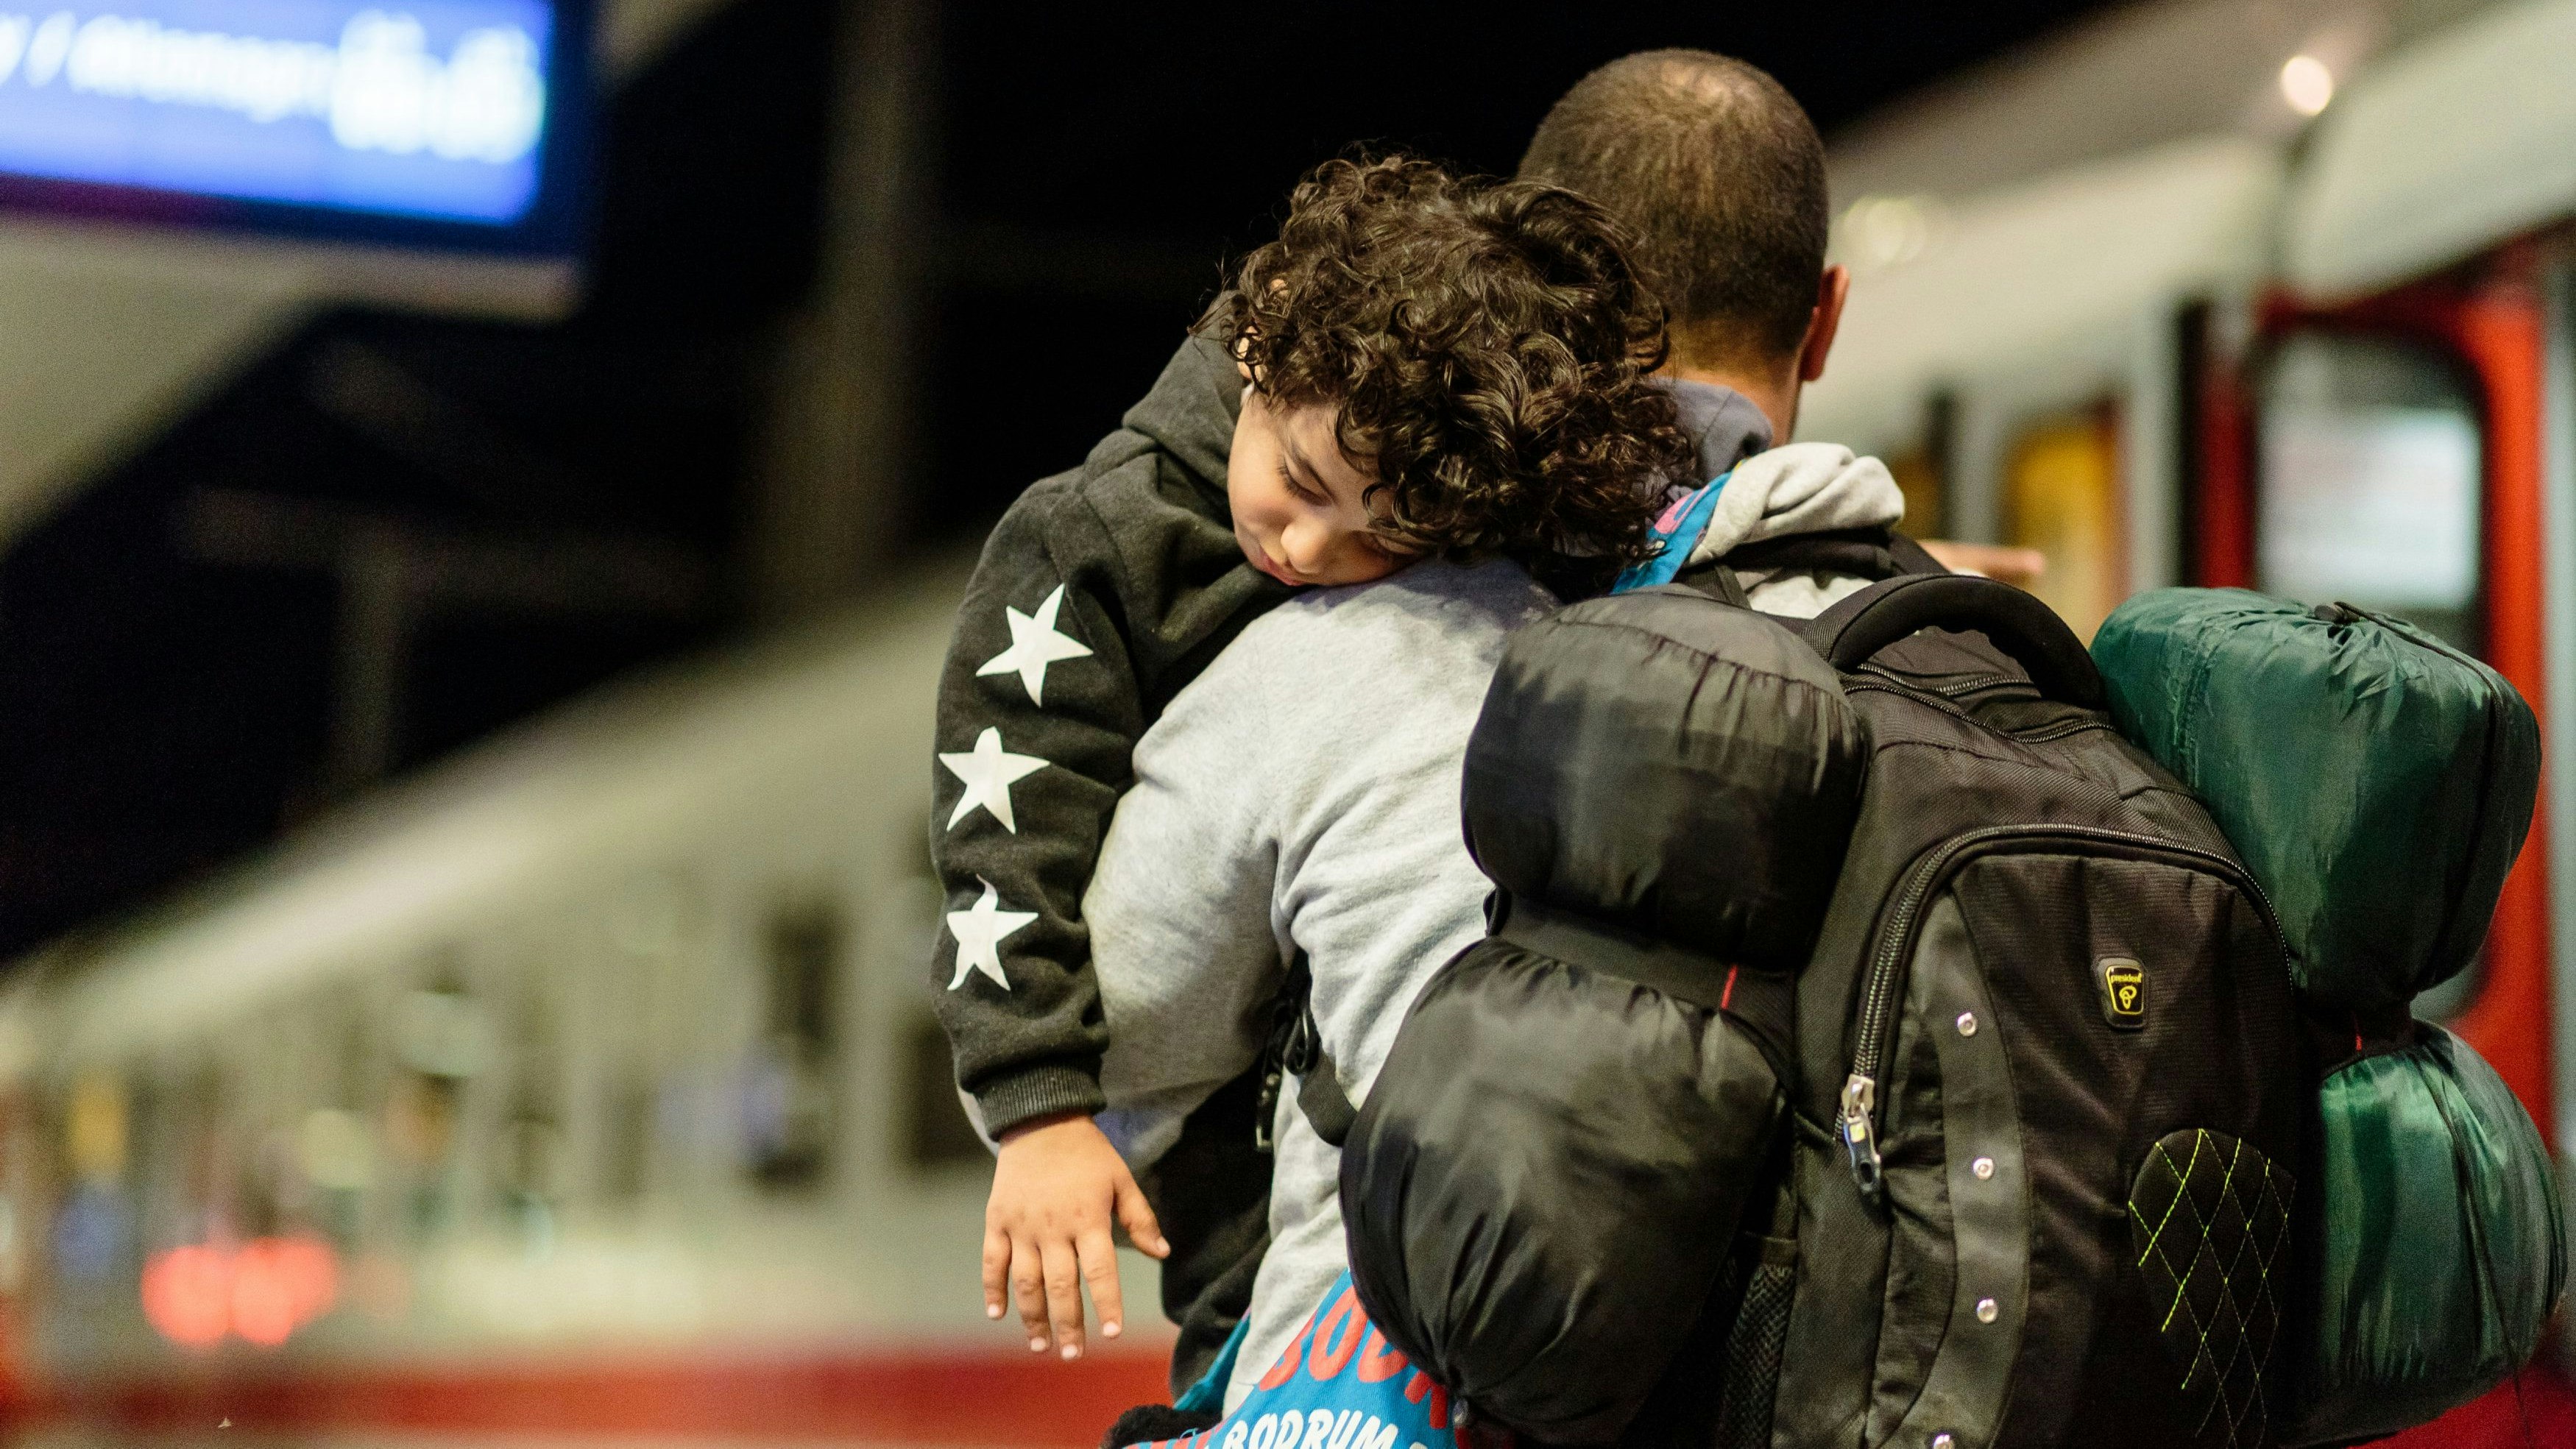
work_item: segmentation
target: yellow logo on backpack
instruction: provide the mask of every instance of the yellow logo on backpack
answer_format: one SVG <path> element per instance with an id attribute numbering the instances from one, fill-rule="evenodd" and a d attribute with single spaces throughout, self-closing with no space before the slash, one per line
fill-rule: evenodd
<path id="1" fill-rule="evenodd" d="M 2133 957 L 2109 956 L 2095 962 L 2095 974 L 2101 991 L 2106 1022 L 2115 1030 L 2140 1031 L 2146 1023 L 2147 983 L 2143 965 Z"/>

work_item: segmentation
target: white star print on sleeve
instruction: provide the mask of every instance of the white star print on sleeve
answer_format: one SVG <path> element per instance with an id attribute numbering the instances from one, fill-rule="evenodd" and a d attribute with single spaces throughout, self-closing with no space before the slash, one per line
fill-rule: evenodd
<path id="1" fill-rule="evenodd" d="M 962 987 L 970 974 L 979 970 L 1007 992 L 1011 988 L 999 962 L 999 943 L 1037 919 L 1037 913 L 999 910 L 998 893 L 990 882 L 978 877 L 984 892 L 971 909 L 946 913 L 946 922 L 958 945 L 955 973 L 948 989 L 954 991 Z"/>
<path id="2" fill-rule="evenodd" d="M 1056 629 L 1056 621 L 1064 599 L 1065 587 L 1060 583 L 1042 602 L 1034 615 L 1025 615 L 1005 604 L 1006 622 L 1012 636 L 1012 645 L 977 668 L 978 676 L 1017 672 L 1033 704 L 1041 705 L 1046 672 L 1052 662 L 1092 655 L 1093 650 Z"/>
<path id="3" fill-rule="evenodd" d="M 1008 832 L 1017 834 L 1010 789 L 1014 782 L 1050 764 L 1044 758 L 1005 752 L 998 727 L 987 727 L 981 732 L 971 753 L 939 753 L 939 762 L 959 778 L 965 787 L 946 824 L 952 829 L 978 806 L 985 807 Z"/>

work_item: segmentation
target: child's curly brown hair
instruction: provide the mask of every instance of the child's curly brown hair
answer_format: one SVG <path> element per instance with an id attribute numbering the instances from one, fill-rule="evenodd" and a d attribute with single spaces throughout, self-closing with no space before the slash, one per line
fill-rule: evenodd
<path id="1" fill-rule="evenodd" d="M 1373 464 L 1385 505 L 1378 535 L 1395 550 L 1465 559 L 1546 552 L 1609 562 L 1647 557 L 1663 484 L 1686 475 L 1696 455 L 1667 392 L 1647 380 L 1667 355 L 1663 307 L 1629 260 L 1623 231 L 1604 211 L 1575 193 L 1542 184 L 1456 178 L 1432 162 L 1394 156 L 1323 163 L 1296 187 L 1280 237 L 1252 252 L 1199 326 L 1229 343 L 1265 397 L 1283 405 L 1334 404 L 1340 445 L 1356 463 Z"/>

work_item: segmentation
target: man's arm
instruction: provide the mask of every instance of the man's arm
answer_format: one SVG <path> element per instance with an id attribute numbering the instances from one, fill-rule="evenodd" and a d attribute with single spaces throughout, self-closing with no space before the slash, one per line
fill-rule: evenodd
<path id="1" fill-rule="evenodd" d="M 2026 589 L 2044 573 L 2047 560 L 2038 550 L 2015 546 L 1969 543 L 1938 539 L 1922 539 L 1920 544 L 1938 563 L 1954 572 L 1972 573 L 1999 580 Z"/>

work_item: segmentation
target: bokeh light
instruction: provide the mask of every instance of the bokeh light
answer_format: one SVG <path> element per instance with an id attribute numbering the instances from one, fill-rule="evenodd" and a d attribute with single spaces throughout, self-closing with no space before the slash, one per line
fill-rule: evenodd
<path id="1" fill-rule="evenodd" d="M 2279 84 L 2283 97 L 2291 107 L 2303 116 L 2318 116 L 2330 103 L 2335 91 L 2335 79 L 2330 68 L 2322 61 L 2312 55 L 2298 54 L 2285 61 L 2279 75 Z"/>
<path id="2" fill-rule="evenodd" d="M 283 1344 L 295 1331 L 330 1309 L 338 1294 L 339 1269 L 336 1255 L 326 1242 L 309 1236 L 260 1238 L 236 1248 L 210 1244 L 185 1245 L 153 1255 L 143 1270 L 140 1289 L 145 1318 L 168 1341 L 191 1348 L 211 1348 L 230 1334 L 263 1349 Z"/>

